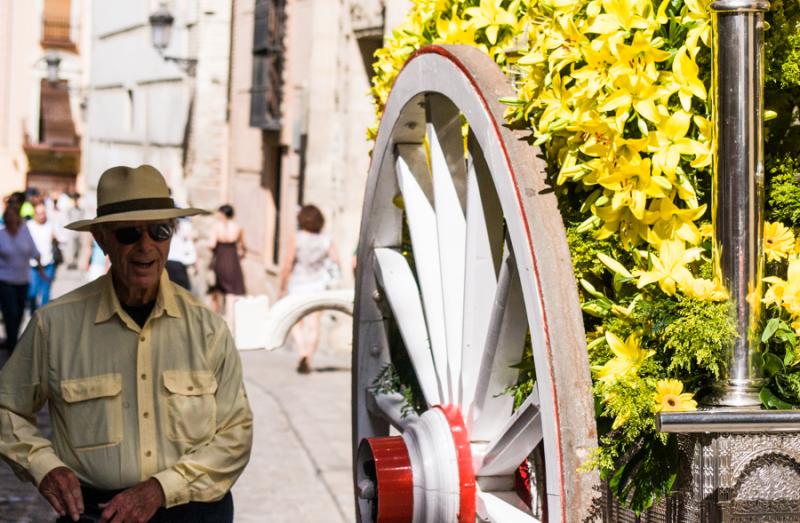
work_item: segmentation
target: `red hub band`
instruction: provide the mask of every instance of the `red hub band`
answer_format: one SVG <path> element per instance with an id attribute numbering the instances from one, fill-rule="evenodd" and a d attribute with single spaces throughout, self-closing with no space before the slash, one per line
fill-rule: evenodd
<path id="1" fill-rule="evenodd" d="M 434 406 L 444 413 L 450 427 L 453 438 L 458 464 L 460 494 L 459 499 L 460 506 L 458 518 L 458 523 L 474 523 L 476 516 L 476 484 L 472 461 L 470 442 L 460 409 L 454 405 L 438 405 Z"/>
<path id="2" fill-rule="evenodd" d="M 400 436 L 369 438 L 364 441 L 369 445 L 375 463 L 376 481 L 377 512 L 376 523 L 408 523 L 412 521 L 413 513 L 413 480 L 411 464 L 406 444 Z"/>
<path id="3" fill-rule="evenodd" d="M 414 489 L 412 467 L 408 448 L 402 436 L 371 438 L 364 439 L 359 448 L 359 467 L 365 467 L 364 471 L 368 477 L 374 478 L 375 492 L 369 499 L 374 499 L 374 523 L 411 523 L 414 515 Z M 474 523 L 476 515 L 476 482 L 473 469 L 471 449 L 469 437 L 460 409 L 454 405 L 437 405 L 431 408 L 437 409 L 443 414 L 451 435 L 457 460 L 459 494 L 458 523 Z M 434 506 L 425 510 L 437 510 Z M 448 430 L 440 424 L 441 430 Z"/>

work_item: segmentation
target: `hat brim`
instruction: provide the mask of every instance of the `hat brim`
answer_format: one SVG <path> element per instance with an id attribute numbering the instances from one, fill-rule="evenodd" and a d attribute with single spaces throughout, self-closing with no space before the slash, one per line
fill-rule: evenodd
<path id="1" fill-rule="evenodd" d="M 68 229 L 78 231 L 88 231 L 93 225 L 105 223 L 137 221 L 152 221 L 199 215 L 205 215 L 212 214 L 208 211 L 197 208 L 177 208 L 173 209 L 156 209 L 132 211 L 125 212 L 106 215 L 89 220 L 80 220 L 64 226 Z"/>

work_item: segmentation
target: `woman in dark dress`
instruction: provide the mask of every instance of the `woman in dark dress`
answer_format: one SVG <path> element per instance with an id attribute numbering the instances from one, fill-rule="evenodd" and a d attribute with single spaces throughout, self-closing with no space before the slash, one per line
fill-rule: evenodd
<path id="1" fill-rule="evenodd" d="M 218 211 L 219 220 L 212 232 L 213 269 L 215 276 L 215 283 L 211 290 L 214 310 L 218 313 L 222 313 L 226 307 L 227 295 L 245 295 L 245 290 L 243 274 L 240 261 L 245 253 L 242 228 L 234 219 L 234 208 L 226 203 L 220 207 Z"/>

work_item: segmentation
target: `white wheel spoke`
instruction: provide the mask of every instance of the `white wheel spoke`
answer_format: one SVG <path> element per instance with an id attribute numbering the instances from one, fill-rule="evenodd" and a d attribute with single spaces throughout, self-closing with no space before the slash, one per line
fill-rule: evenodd
<path id="1" fill-rule="evenodd" d="M 489 318 L 489 324 L 483 347 L 474 399 L 469 417 L 472 424 L 471 440 L 476 441 L 487 441 L 495 437 L 508 419 L 513 409 L 513 398 L 505 392 L 507 388 L 517 383 L 519 371 L 512 366 L 518 364 L 522 358 L 527 330 L 527 322 L 521 287 L 513 255 L 509 255 L 503 262 Z"/>
<path id="2" fill-rule="evenodd" d="M 542 440 L 542 429 L 539 405 L 540 405 L 538 392 L 534 387 L 533 391 L 508 421 L 498 437 L 487 446 L 482 463 L 476 474 L 484 476 L 502 475 L 511 473 L 519 467 L 532 451 Z"/>
<path id="3" fill-rule="evenodd" d="M 466 226 L 465 218 L 453 179 L 455 173 L 451 174 L 436 131 L 433 124 L 427 124 L 427 133 L 430 150 L 430 161 L 432 173 L 437 224 L 440 266 L 440 278 L 443 299 L 448 368 L 448 384 L 449 401 L 454 404 L 458 401 L 456 388 L 461 370 L 461 350 L 464 286 L 464 258 Z"/>
<path id="4" fill-rule="evenodd" d="M 466 236 L 464 310 L 462 351 L 461 404 L 465 413 L 471 410 L 480 371 L 481 356 L 484 346 L 496 289 L 496 266 L 492 243 L 502 245 L 502 213 L 482 156 L 479 149 L 469 157 L 467 180 L 467 231 Z"/>
<path id="5" fill-rule="evenodd" d="M 398 156 L 396 160 L 398 183 L 403 196 L 409 230 L 413 246 L 413 253 L 422 299 L 425 321 L 430 339 L 430 345 L 439 382 L 443 387 L 439 402 L 446 401 L 451 396 L 447 368 L 447 351 L 445 335 L 442 287 L 440 281 L 441 274 L 435 213 L 418 180 L 426 178 L 427 174 L 419 172 L 420 165 L 413 158 L 418 158 L 419 146 L 398 146 Z M 414 174 L 409 166 L 413 164 L 418 170 Z"/>
<path id="6" fill-rule="evenodd" d="M 499 494 L 483 492 L 479 492 L 477 501 L 477 511 L 478 515 L 482 520 L 494 523 L 503 523 L 512 521 L 518 523 L 540 523 L 540 520 L 533 517 L 516 497 L 513 493 L 509 493 L 501 498 Z"/>
<path id="7" fill-rule="evenodd" d="M 426 401 L 430 405 L 440 403 L 442 399 L 442 388 L 438 379 L 427 333 L 422 306 L 416 281 L 408 264 L 402 254 L 391 249 L 380 248 L 374 250 L 375 256 L 376 275 L 384 291 L 404 342 Z"/>
<path id="8" fill-rule="evenodd" d="M 387 393 L 382 393 L 371 390 L 367 390 L 367 407 L 373 415 L 381 416 L 402 433 L 408 425 L 419 417 L 413 411 L 407 412 L 404 416 L 402 410 L 405 400 L 403 396 L 397 392 Z"/>

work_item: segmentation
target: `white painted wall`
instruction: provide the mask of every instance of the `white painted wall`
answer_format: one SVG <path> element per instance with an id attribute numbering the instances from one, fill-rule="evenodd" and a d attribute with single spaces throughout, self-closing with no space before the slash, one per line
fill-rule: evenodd
<path id="1" fill-rule="evenodd" d="M 91 31 L 92 62 L 88 85 L 88 114 L 84 142 L 84 168 L 89 194 L 87 205 L 92 206 L 97 181 L 104 170 L 114 165 L 151 163 L 165 174 L 176 198 L 184 204 L 209 206 L 219 201 L 224 177 L 221 160 L 225 153 L 225 112 L 231 0 L 175 0 L 165 3 L 175 19 L 170 44 L 163 54 L 170 56 L 198 59 L 195 78 L 189 77 L 177 64 L 164 60 L 152 46 L 148 17 L 160 4 L 154 0 L 94 0 L 92 4 Z M 190 106 L 194 113 L 189 121 Z"/>

